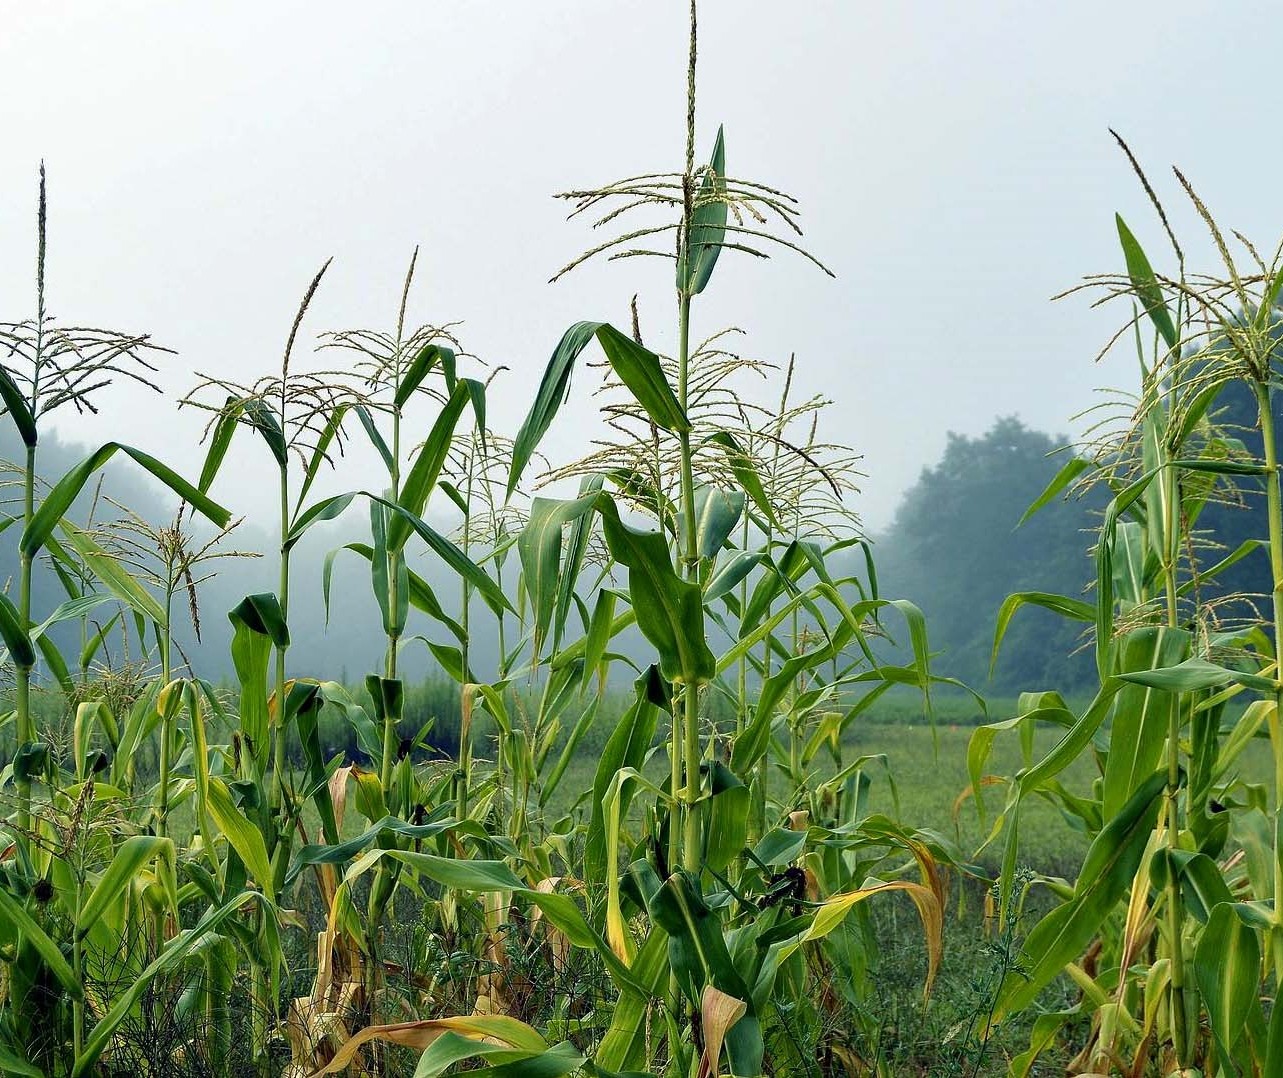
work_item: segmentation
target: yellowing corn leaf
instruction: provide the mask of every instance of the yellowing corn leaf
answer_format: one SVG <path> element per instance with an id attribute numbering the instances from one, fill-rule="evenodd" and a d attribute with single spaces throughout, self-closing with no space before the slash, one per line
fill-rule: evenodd
<path id="1" fill-rule="evenodd" d="M 372 1026 L 366 1027 L 350 1038 L 340 1047 L 328 1064 L 312 1073 L 311 1078 L 339 1072 L 351 1063 L 365 1044 L 377 1040 L 416 1050 L 424 1050 L 447 1031 L 480 1042 L 505 1045 L 525 1052 L 543 1052 L 548 1045 L 534 1029 L 516 1019 L 500 1015 L 479 1016 L 461 1016 Z"/>
<path id="2" fill-rule="evenodd" d="M 701 1021 L 704 1038 L 704 1049 L 700 1059 L 699 1078 L 718 1078 L 720 1057 L 725 1037 L 730 1028 L 747 1013 L 747 1003 L 721 991 L 708 984 L 703 991 L 701 999 Z"/>

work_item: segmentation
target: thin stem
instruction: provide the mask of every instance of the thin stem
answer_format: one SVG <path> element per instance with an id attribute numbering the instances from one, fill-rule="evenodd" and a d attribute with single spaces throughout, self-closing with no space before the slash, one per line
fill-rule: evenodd
<path id="1" fill-rule="evenodd" d="M 397 679 L 399 640 L 397 622 L 399 603 L 399 575 L 402 553 L 391 554 L 389 550 L 388 565 L 388 608 L 391 621 L 387 636 L 387 647 L 385 659 L 385 677 L 389 680 Z M 386 799 L 390 794 L 393 766 L 396 753 L 398 733 L 396 725 L 397 717 L 389 712 L 384 715 L 383 749 L 380 773 L 380 781 Z M 402 409 L 395 406 L 392 415 L 393 432 L 392 463 L 390 475 L 391 490 L 390 495 L 393 504 L 399 502 L 399 473 Z M 395 383 L 399 385 L 400 369 L 398 364 Z"/>
<path id="2" fill-rule="evenodd" d="M 465 819 L 469 800 L 472 764 L 472 731 L 470 721 L 466 730 L 460 728 L 459 762 L 458 819 Z M 470 637 L 469 614 L 471 587 L 466 578 L 461 578 L 461 602 L 460 625 L 462 630 L 460 644 L 461 670 L 465 683 L 470 680 Z M 466 491 L 464 501 L 467 508 L 464 514 L 462 538 L 463 554 L 470 558 L 470 545 L 475 459 L 475 432 L 469 449 L 467 471 Z M 466 691 L 465 686 L 461 686 L 461 692 Z"/>
<path id="3" fill-rule="evenodd" d="M 1171 948 L 1170 1003 L 1172 1015 L 1174 1052 L 1182 1069 L 1189 1067 L 1190 1043 L 1188 1023 L 1183 935 L 1185 916 L 1179 880 L 1172 871 L 1168 884 L 1166 919 Z M 1164 488 L 1166 513 L 1163 521 L 1165 598 L 1169 629 L 1179 626 L 1177 566 L 1180 483 L 1174 469 L 1168 467 L 1160 478 Z M 1167 743 L 1167 776 L 1165 806 L 1167 845 L 1173 851 L 1179 848 L 1180 732 L 1181 728 L 1182 698 L 1180 694 L 1172 694 L 1169 710 L 1169 725 Z"/>
<path id="4" fill-rule="evenodd" d="M 19 748 L 35 741 L 35 730 L 30 704 L 31 665 L 16 664 L 16 731 Z M 19 608 L 20 622 L 24 630 L 29 630 L 31 621 L 32 557 L 24 551 L 20 556 Z M 31 828 L 31 780 L 25 772 L 17 781 L 17 828 L 23 837 Z M 30 445 L 27 449 L 24 476 L 24 527 L 29 526 L 34 513 L 34 485 L 36 470 L 36 448 Z"/>
<path id="5" fill-rule="evenodd" d="M 1266 486 L 1269 546 L 1272 582 L 1272 605 L 1276 684 L 1283 666 L 1283 496 L 1280 491 L 1278 451 L 1270 391 L 1267 385 L 1259 383 L 1255 387 L 1267 469 Z M 1277 927 L 1271 935 L 1275 952 L 1276 980 L 1283 979 L 1283 904 L 1283 863 L 1280 859 L 1280 831 L 1283 827 L 1283 807 L 1279 804 L 1283 796 L 1283 738 L 1280 734 L 1279 714 L 1283 709 L 1283 685 L 1275 691 L 1275 707 L 1269 726 L 1275 771 L 1274 886 L 1274 916 Z"/>
<path id="6" fill-rule="evenodd" d="M 171 746 L 173 738 L 172 717 L 168 701 L 162 701 L 162 715 L 160 729 L 161 740 L 157 798 L 157 834 L 162 837 L 166 836 L 169 805 L 169 786 L 171 766 Z M 165 626 L 161 636 L 162 674 L 162 690 L 170 684 L 171 676 L 170 637 L 169 629 L 172 609 L 173 589 L 172 556 L 167 577 L 170 582 L 166 587 L 165 598 Z"/>
<path id="7" fill-rule="evenodd" d="M 272 790 L 271 805 L 281 816 L 282 831 L 285 831 L 283 818 L 284 798 L 284 778 L 286 763 L 285 697 L 286 673 L 286 646 L 277 645 L 275 652 L 275 694 L 276 712 Z M 283 466 L 279 471 L 280 521 L 281 544 L 280 548 L 278 598 L 283 618 L 288 626 L 289 608 L 289 569 L 290 553 L 286 543 L 290 520 L 288 470 Z"/>
<path id="8" fill-rule="evenodd" d="M 679 730 L 675 723 L 674 750 L 680 733 L 680 753 L 684 761 L 685 796 L 683 806 L 683 831 L 681 864 L 689 871 L 698 871 L 701 863 L 698 819 L 695 806 L 699 796 L 701 750 L 699 720 L 699 687 L 687 682 L 682 693 L 682 719 Z M 689 433 L 680 433 L 681 466 L 681 497 L 685 537 L 683 560 L 686 580 L 697 583 L 699 566 L 692 455 Z M 684 412 L 688 401 L 690 296 L 684 289 L 679 300 L 678 385 L 678 398 Z"/>
<path id="9" fill-rule="evenodd" d="M 85 1028 L 85 1011 L 83 998 L 75 998 L 73 1002 L 73 1058 L 78 1059 L 82 1053 Z M 72 964 L 76 982 L 83 985 L 83 940 L 79 931 L 72 931 Z M 78 865 L 76 871 L 75 905 L 77 925 L 83 906 L 83 893 L 84 887 L 83 866 Z"/>

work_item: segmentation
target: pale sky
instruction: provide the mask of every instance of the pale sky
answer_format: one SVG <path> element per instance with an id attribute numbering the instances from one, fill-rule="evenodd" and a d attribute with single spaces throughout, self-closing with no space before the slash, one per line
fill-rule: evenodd
<path id="1" fill-rule="evenodd" d="M 550 194 L 627 175 L 682 167 L 686 6 L 678 0 L 231 2 L 0 0 L 0 320 L 32 314 L 35 182 L 41 157 L 50 171 L 50 308 L 64 319 L 146 330 L 178 352 L 163 380 L 176 399 L 200 368 L 246 380 L 275 367 L 300 293 L 323 259 L 336 257 L 305 327 L 390 326 L 410 250 L 423 246 L 414 311 L 427 320 L 460 319 L 467 348 L 511 369 L 492 403 L 493 425 L 515 431 L 560 332 L 579 318 L 626 320 L 628 298 L 638 291 L 650 345 L 672 348 L 672 269 L 656 259 L 597 264 L 551 286 L 547 277 L 593 239 Z M 724 122 L 729 173 L 784 187 L 802 200 L 808 245 L 839 274 L 831 281 L 792 256 L 765 263 L 725 255 L 697 311 L 696 333 L 734 322 L 749 332 L 743 351 L 781 361 L 797 353 L 801 389 L 833 397 L 828 433 L 863 451 L 868 478 L 857 507 L 874 529 L 888 523 L 900 491 L 940 455 L 948 430 L 982 433 L 997 414 L 1017 413 L 1030 425 L 1063 432 L 1101 384 L 1130 384 L 1136 368 L 1124 354 L 1101 368 L 1091 360 L 1113 323 L 1080 301 L 1048 302 L 1085 273 L 1121 268 L 1112 215 L 1120 210 L 1160 264 L 1166 257 L 1157 223 L 1107 127 L 1123 132 L 1158 184 L 1196 261 L 1209 253 L 1166 168 L 1178 162 L 1220 217 L 1271 250 L 1278 236 L 1277 9 L 1264 3 L 886 3 L 705 0 L 701 8 L 700 157 Z M 125 439 L 196 471 L 198 430 L 172 403 L 119 387 L 91 422 L 65 412 L 59 433 L 86 442 Z M 554 460 L 569 459 L 591 430 L 590 382 L 583 378 L 545 445 Z M 273 496 L 267 479 L 257 493 L 233 482 L 218 491 L 235 511 L 267 511 Z"/>

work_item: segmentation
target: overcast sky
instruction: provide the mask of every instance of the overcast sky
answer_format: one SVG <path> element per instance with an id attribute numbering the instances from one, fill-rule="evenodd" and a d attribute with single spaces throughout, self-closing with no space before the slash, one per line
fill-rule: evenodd
<path id="1" fill-rule="evenodd" d="M 307 327 L 391 326 L 406 261 L 416 243 L 423 247 L 414 311 L 426 320 L 460 319 L 467 348 L 510 369 L 491 408 L 495 426 L 515 430 L 562 329 L 579 318 L 626 320 L 628 298 L 637 291 L 651 346 L 671 348 L 672 268 L 653 259 L 599 264 L 550 286 L 549 275 L 592 240 L 551 193 L 641 172 L 682 167 L 686 7 L 677 0 L 514 0 L 363 3 L 0 0 L 0 320 L 32 313 L 35 179 L 41 157 L 49 166 L 51 309 L 63 319 L 145 329 L 177 351 L 163 383 L 177 397 L 199 368 L 246 380 L 275 367 L 301 291 L 324 258 L 336 256 Z M 802 200 L 808 245 L 839 274 L 831 281 L 798 260 L 724 259 L 697 311 L 697 333 L 733 322 L 748 331 L 744 351 L 781 361 L 796 352 L 801 387 L 833 397 L 828 433 L 863 451 L 868 478 L 858 506 L 871 528 L 888 523 L 900 492 L 941 452 L 948 429 L 978 434 L 1003 412 L 1061 433 L 1101 384 L 1130 384 L 1135 365 L 1124 356 L 1098 367 L 1091 360 L 1113 323 L 1079 301 L 1048 302 L 1085 273 L 1120 268 L 1112 214 L 1121 210 L 1159 262 L 1161 233 L 1107 127 L 1121 130 L 1177 210 L 1168 164 L 1179 163 L 1221 217 L 1272 250 L 1278 227 L 1277 9 L 1263 3 L 888 3 L 705 0 L 701 9 L 699 134 L 703 157 L 719 122 L 726 124 L 728 171 L 788 189 Z M 87 442 L 119 437 L 191 466 L 199 457 L 194 428 L 168 401 L 118 388 L 91 423 L 65 413 L 60 433 Z M 590 384 L 584 380 L 546 445 L 553 459 L 568 459 L 591 430 Z M 274 496 L 266 479 L 260 491 L 219 489 L 235 510 L 266 510 Z M 1181 206 L 1174 214 L 1197 259 L 1207 255 L 1198 225 Z"/>

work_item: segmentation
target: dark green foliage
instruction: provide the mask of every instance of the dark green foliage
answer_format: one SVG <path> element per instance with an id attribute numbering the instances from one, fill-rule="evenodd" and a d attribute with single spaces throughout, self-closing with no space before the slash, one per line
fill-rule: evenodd
<path id="1" fill-rule="evenodd" d="M 1064 463 L 1064 455 L 1049 456 L 1066 441 L 1028 428 L 1015 417 L 999 418 L 985 435 L 975 438 L 952 433 L 940 463 L 923 471 L 917 483 L 904 495 L 891 529 L 877 541 L 879 573 L 885 592 L 913 596 L 927 616 L 940 670 L 979 687 L 987 682 L 994 619 L 1005 597 L 1016 591 L 1041 591 L 1080 597 L 1094 571 L 1088 555 L 1105 500 L 1100 494 L 1054 501 L 1020 527 L 1018 521 Z M 1091 652 L 1075 654 L 1084 642 L 1074 624 L 1047 611 L 1030 608 L 1016 615 L 1003 643 L 991 688 L 1002 693 L 1042 685 L 1083 687 L 1094 674 Z"/>

